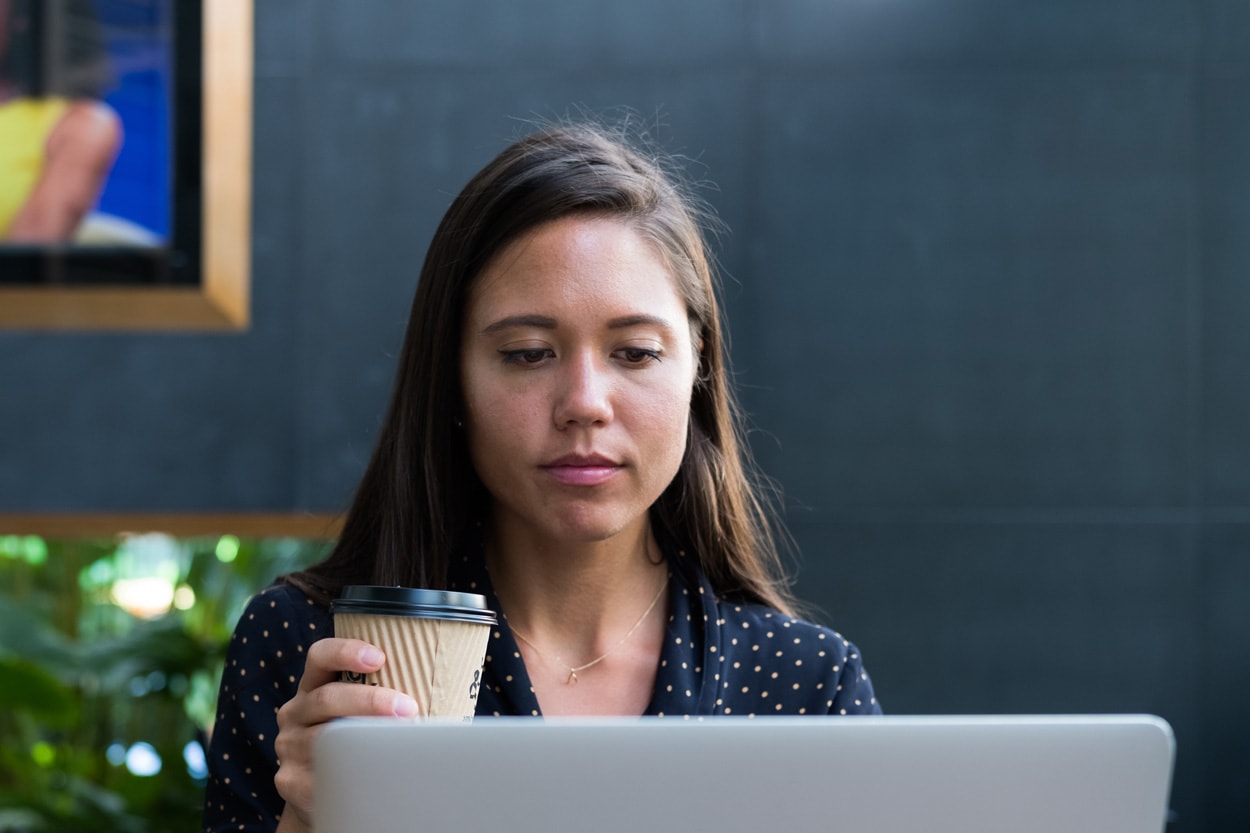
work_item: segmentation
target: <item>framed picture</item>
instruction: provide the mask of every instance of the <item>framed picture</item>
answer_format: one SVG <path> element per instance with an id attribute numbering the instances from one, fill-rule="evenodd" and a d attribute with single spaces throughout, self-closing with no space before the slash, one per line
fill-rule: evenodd
<path id="1" fill-rule="evenodd" d="M 252 0 L 0 0 L 0 185 L 0 328 L 32 330 L 245 330 L 249 322 L 252 58 Z"/>

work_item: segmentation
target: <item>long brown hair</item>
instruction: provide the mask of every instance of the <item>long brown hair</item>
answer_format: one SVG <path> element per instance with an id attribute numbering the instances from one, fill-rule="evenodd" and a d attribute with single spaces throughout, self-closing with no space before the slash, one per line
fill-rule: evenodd
<path id="1" fill-rule="evenodd" d="M 463 432 L 454 427 L 463 403 L 459 371 L 462 320 L 471 284 L 502 247 L 537 226 L 573 214 L 617 217 L 654 242 L 676 279 L 701 348 L 699 372 L 692 398 L 687 448 L 678 474 L 651 511 L 666 536 L 693 555 L 719 594 L 792 612 L 793 605 L 779 555 L 770 489 L 757 472 L 743 438 L 741 416 L 729 383 L 719 303 L 704 231 L 712 218 L 662 157 L 637 150 L 625 134 L 592 124 L 550 126 L 514 142 L 477 174 L 454 200 L 434 235 L 421 272 L 400 357 L 395 386 L 379 439 L 348 513 L 337 546 L 324 562 L 285 578 L 324 604 L 349 582 L 446 588 L 452 558 L 461 557 L 472 540 L 474 522 L 486 517 L 490 499 L 473 470 Z"/>

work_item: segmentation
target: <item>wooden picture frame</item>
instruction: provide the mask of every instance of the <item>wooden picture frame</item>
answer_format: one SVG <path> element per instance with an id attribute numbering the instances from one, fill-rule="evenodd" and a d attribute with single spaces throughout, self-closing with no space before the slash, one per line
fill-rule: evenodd
<path id="1" fill-rule="evenodd" d="M 0 329 L 81 331 L 246 330 L 250 323 L 250 215 L 251 193 L 253 47 L 253 0 L 203 0 L 202 7 L 200 178 L 201 190 L 198 282 L 193 285 L 128 285 L 122 284 L 50 286 L 0 285 Z"/>
<path id="2" fill-rule="evenodd" d="M 122 513 L 90 512 L 32 512 L 28 513 L 0 513 L 0 535 L 37 536 L 49 539 L 109 539 L 131 534 L 162 533 L 177 537 L 199 537 L 231 534 L 243 537 L 288 537 L 318 540 L 333 540 L 339 537 L 344 519 L 342 515 L 323 513 L 242 512 Z"/>

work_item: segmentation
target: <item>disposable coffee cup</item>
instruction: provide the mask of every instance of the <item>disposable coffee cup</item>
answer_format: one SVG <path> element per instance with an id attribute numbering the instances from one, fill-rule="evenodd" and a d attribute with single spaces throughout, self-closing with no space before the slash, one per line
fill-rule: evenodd
<path id="1" fill-rule="evenodd" d="M 486 607 L 486 597 L 476 594 L 399 587 L 348 585 L 331 604 L 335 636 L 365 640 L 385 652 L 387 661 L 378 672 L 367 674 L 343 672 L 342 679 L 363 684 L 378 685 L 403 691 L 417 700 L 425 717 L 471 720 L 475 712 L 486 649 L 491 630 L 497 623 L 497 615 Z"/>

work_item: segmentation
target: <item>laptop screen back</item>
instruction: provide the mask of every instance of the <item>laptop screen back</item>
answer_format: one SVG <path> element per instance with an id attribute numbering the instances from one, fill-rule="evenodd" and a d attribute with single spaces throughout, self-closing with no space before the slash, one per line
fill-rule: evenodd
<path id="1" fill-rule="evenodd" d="M 315 828 L 319 833 L 391 832 L 458 833 L 473 829 L 528 833 L 591 830 L 597 833 L 818 831 L 964 833 L 1159 833 L 1164 829 L 1174 750 L 1171 730 L 1163 720 L 1147 716 L 941 717 L 716 718 L 703 721 L 664 719 L 479 719 L 471 725 L 348 719 L 328 725 L 318 741 Z"/>

